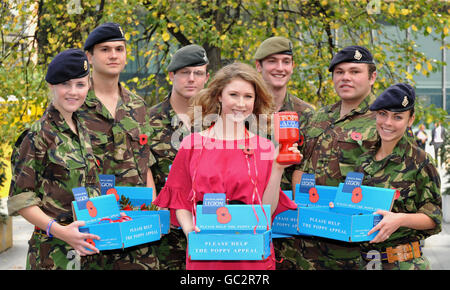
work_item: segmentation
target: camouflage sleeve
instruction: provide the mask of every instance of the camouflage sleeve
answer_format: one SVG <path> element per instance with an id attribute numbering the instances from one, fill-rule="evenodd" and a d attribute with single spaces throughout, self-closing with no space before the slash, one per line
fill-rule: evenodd
<path id="1" fill-rule="evenodd" d="M 299 115 L 299 124 L 300 136 L 299 149 L 302 154 L 305 148 L 305 144 L 306 132 L 309 127 L 309 124 L 315 112 L 313 108 L 309 108 L 309 107 L 303 111 L 301 115 Z M 302 168 L 301 163 L 299 164 L 293 165 L 293 170 L 300 170 L 301 172 Z"/>
<path id="2" fill-rule="evenodd" d="M 42 202 L 42 197 L 38 196 L 36 173 L 44 167 L 40 161 L 42 157 L 38 148 L 42 145 L 39 141 L 35 133 L 25 131 L 18 139 L 13 149 L 13 152 L 11 157 L 12 177 L 8 202 L 8 209 L 9 215 L 18 215 L 18 210 L 35 205 L 40 206 Z"/>
<path id="3" fill-rule="evenodd" d="M 431 163 L 429 158 L 427 158 L 427 161 L 423 167 L 418 173 L 416 179 L 417 194 L 416 198 L 417 210 L 418 213 L 423 213 L 430 217 L 436 224 L 435 228 L 424 232 L 430 235 L 436 234 L 441 231 L 442 217 L 442 200 L 440 190 L 440 179 L 439 174 L 436 169 Z"/>

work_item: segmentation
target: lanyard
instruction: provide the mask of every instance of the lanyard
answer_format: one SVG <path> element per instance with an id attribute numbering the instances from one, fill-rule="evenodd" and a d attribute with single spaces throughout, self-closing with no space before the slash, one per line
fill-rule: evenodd
<path id="1" fill-rule="evenodd" d="M 249 134 L 247 129 L 245 127 L 245 146 L 243 149 L 244 157 L 246 161 L 248 170 L 248 175 L 253 186 L 252 199 L 252 208 L 257 220 L 257 223 L 254 228 L 253 232 L 256 234 L 256 230 L 259 223 L 259 218 L 256 211 L 254 206 L 256 200 L 259 203 L 264 214 L 265 218 L 267 222 L 267 230 L 271 229 L 270 228 L 268 218 L 263 206 L 261 198 L 257 187 L 258 171 L 256 161 L 256 157 L 252 155 L 254 155 L 254 150 L 250 149 L 249 142 Z M 198 165 L 194 170 L 192 178 L 192 188 L 193 196 L 191 200 L 192 201 L 193 223 L 195 228 L 196 224 L 196 192 L 194 188 Z M 210 137 L 210 133 L 213 125 L 208 129 L 208 133 L 206 137 L 206 141 L 202 141 L 202 145 L 199 159 L 198 163 L 202 162 L 201 161 L 203 150 L 206 144 L 206 142 Z M 251 172 L 251 168 L 250 159 L 253 159 L 253 164 L 255 175 L 254 179 Z"/>

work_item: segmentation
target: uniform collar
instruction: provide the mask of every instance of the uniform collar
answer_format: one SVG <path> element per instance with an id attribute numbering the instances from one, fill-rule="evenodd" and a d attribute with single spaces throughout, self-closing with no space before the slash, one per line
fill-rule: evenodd
<path id="1" fill-rule="evenodd" d="M 290 96 L 289 92 L 287 92 L 285 97 L 284 100 L 282 107 L 280 108 L 279 112 L 288 111 L 294 111 L 294 109 Z"/>
<path id="2" fill-rule="evenodd" d="M 95 92 L 93 88 L 93 80 L 91 77 L 91 83 L 92 85 L 90 90 L 89 91 L 85 101 L 85 104 L 87 107 L 94 108 L 95 106 L 97 113 L 107 116 L 110 115 L 106 108 L 103 105 L 100 100 L 96 97 Z M 117 106 L 117 108 L 119 107 L 123 104 L 127 104 L 130 102 L 131 98 L 130 99 L 131 92 L 124 88 L 120 83 L 118 83 L 119 89 L 119 98 Z"/>
<path id="3" fill-rule="evenodd" d="M 375 160 L 375 155 L 381 145 L 381 140 L 379 136 L 377 137 L 377 141 L 375 146 L 373 147 L 367 152 L 362 155 L 363 160 L 365 158 L 363 157 L 371 156 L 371 159 L 375 162 L 393 162 L 398 164 L 402 163 L 406 154 L 411 150 L 411 146 L 408 141 L 408 138 L 405 133 L 399 141 L 395 147 L 392 153 L 382 160 L 378 161 Z"/>
<path id="4" fill-rule="evenodd" d="M 55 128 L 61 132 L 63 132 L 67 130 L 71 131 L 70 127 L 69 126 L 62 115 L 56 108 L 51 102 L 46 111 L 47 117 L 50 122 L 54 124 Z"/>
<path id="5" fill-rule="evenodd" d="M 162 103 L 161 111 L 166 115 L 167 120 L 170 120 L 172 128 L 175 129 L 179 128 L 180 126 L 184 126 L 182 121 L 178 115 L 176 113 L 170 103 L 171 92 L 170 91 Z"/>
<path id="6" fill-rule="evenodd" d="M 352 116 L 360 114 L 364 114 L 369 110 L 369 106 L 375 101 L 376 97 L 373 93 L 370 93 L 367 97 L 363 99 L 363 100 L 356 109 L 351 110 L 351 111 L 341 119 L 345 119 Z M 341 100 L 336 103 L 328 107 L 328 114 L 332 115 L 337 114 L 337 116 L 336 120 L 340 120 L 339 115 L 342 100 Z"/>

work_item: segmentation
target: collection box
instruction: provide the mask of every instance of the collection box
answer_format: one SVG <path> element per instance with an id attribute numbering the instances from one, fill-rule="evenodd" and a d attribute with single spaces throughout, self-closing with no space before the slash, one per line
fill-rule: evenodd
<path id="1" fill-rule="evenodd" d="M 99 175 L 101 191 L 101 195 L 109 195 L 111 194 L 115 196 L 119 206 L 120 210 L 125 211 L 131 217 L 137 217 L 153 215 L 160 215 L 161 231 L 162 234 L 167 234 L 170 229 L 170 212 L 167 210 L 156 210 L 156 207 L 151 205 L 153 193 L 153 188 L 141 187 L 117 186 L 115 184 L 115 175 Z"/>
<path id="2" fill-rule="evenodd" d="M 271 253 L 270 247 L 272 240 L 270 225 L 271 218 L 270 213 L 270 205 L 229 205 L 225 204 L 225 194 L 204 194 L 203 205 L 197 205 L 196 214 L 196 224 L 201 232 L 191 232 L 188 236 L 188 254 L 192 260 L 263 260 L 268 258 Z"/>
<path id="3" fill-rule="evenodd" d="M 115 186 L 115 187 L 107 191 L 106 195 L 114 195 L 119 206 L 121 210 L 131 217 L 143 217 L 151 215 L 160 215 L 161 231 L 162 234 L 167 234 L 170 229 L 170 212 L 167 210 L 150 210 L 152 199 L 152 195 L 153 191 L 152 188 L 144 187 L 137 187 Z"/>
<path id="4" fill-rule="evenodd" d="M 338 188 L 333 203 L 327 206 L 309 207 L 300 207 L 298 214 L 298 228 L 300 234 L 316 236 L 349 242 L 359 242 L 372 240 L 378 232 L 372 233 L 369 237 L 368 232 L 382 219 L 381 215 L 374 214 L 375 211 L 379 209 L 390 211 L 395 197 L 395 189 L 380 188 L 361 185 L 363 177 L 362 173 L 351 172 L 347 176 L 345 183 L 341 183 Z"/>
<path id="5" fill-rule="evenodd" d="M 293 199 L 291 191 L 285 191 L 287 196 L 291 197 L 298 206 L 296 210 L 288 210 L 277 215 L 274 219 L 272 229 L 274 238 L 287 237 L 294 235 L 300 235 L 298 219 L 299 215 L 299 211 L 301 207 L 317 207 L 324 206 L 328 207 L 330 202 L 334 201 L 337 191 L 337 187 L 315 185 L 315 178 L 314 174 L 303 174 L 300 184 L 297 184 L 295 188 L 295 196 Z"/>
<path id="6" fill-rule="evenodd" d="M 76 200 L 72 202 L 73 213 L 75 220 L 82 220 L 86 222 L 85 226 L 79 228 L 81 232 L 91 233 L 99 236 L 101 240 L 87 240 L 100 250 L 108 250 L 125 248 L 153 241 L 159 240 L 164 232 L 162 229 L 169 226 L 169 216 L 168 211 L 132 210 L 121 211 L 119 207 L 120 203 L 120 197 L 123 196 L 131 205 L 140 206 L 144 202 L 151 205 L 152 195 L 152 188 L 126 187 L 114 187 L 114 190 L 107 194 L 92 198 L 89 198 L 85 188 L 81 187 L 72 189 Z"/>

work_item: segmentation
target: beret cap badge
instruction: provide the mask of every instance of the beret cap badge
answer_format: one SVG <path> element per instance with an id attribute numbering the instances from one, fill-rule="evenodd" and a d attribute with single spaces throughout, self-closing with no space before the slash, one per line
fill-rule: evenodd
<path id="1" fill-rule="evenodd" d="M 404 98 L 402 102 L 402 106 L 405 107 L 409 104 L 407 96 L 404 96 Z"/>
<path id="2" fill-rule="evenodd" d="M 86 60 L 85 59 L 83 66 L 84 64 L 84 69 L 86 72 L 88 68 L 88 64 Z"/>
<path id="3" fill-rule="evenodd" d="M 356 50 L 354 55 L 354 59 L 359 60 L 364 56 L 358 51 L 360 50 Z"/>

